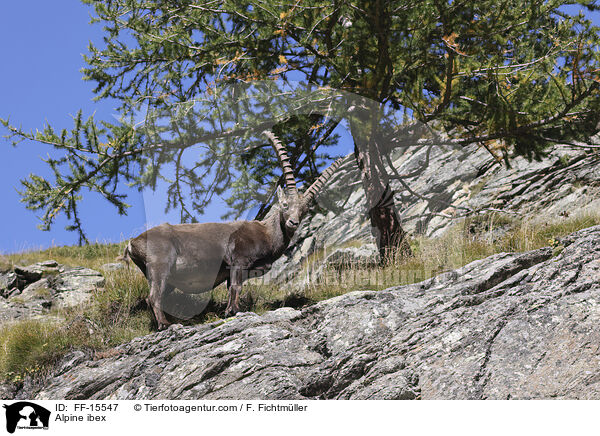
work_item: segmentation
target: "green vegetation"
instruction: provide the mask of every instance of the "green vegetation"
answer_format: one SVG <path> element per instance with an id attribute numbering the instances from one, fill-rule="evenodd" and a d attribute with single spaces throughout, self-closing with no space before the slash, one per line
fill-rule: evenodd
<path id="1" fill-rule="evenodd" d="M 92 294 L 90 302 L 83 307 L 67 310 L 52 310 L 51 322 L 43 320 L 28 320 L 5 324 L 0 329 L 0 378 L 18 381 L 28 374 L 41 374 L 67 352 L 75 348 L 86 349 L 93 353 L 105 352 L 112 347 L 138 337 L 152 332 L 151 315 L 141 303 L 148 293 L 148 284 L 143 276 L 133 264 L 132 267 L 105 273 L 105 287 Z M 44 250 L 5 255 L 0 260 L 4 265 L 25 265 L 45 260 L 52 259 L 62 264 L 74 266 L 82 266 L 99 269 L 102 264 L 114 262 L 116 257 L 123 253 L 124 244 L 104 244 L 97 243 L 84 246 L 72 246 L 54 247 Z M 37 291 L 41 294 L 49 291 L 42 288 Z"/>
<path id="2" fill-rule="evenodd" d="M 11 381 L 20 381 L 26 375 L 40 373 L 71 348 L 86 346 L 88 334 L 86 330 L 70 327 L 60 327 L 58 323 L 38 320 L 27 320 L 0 326 L 0 343 L 2 347 L 0 353 L 0 376 Z"/>
<path id="3" fill-rule="evenodd" d="M 301 292 L 291 292 L 286 285 L 264 283 L 259 279 L 250 280 L 244 286 L 243 299 L 248 310 L 258 313 L 284 306 L 300 307 L 356 290 L 379 290 L 394 286 L 422 281 L 445 271 L 453 270 L 473 261 L 500 252 L 526 251 L 551 245 L 556 256 L 565 248 L 556 239 L 578 230 L 600 224 L 600 215 L 580 215 L 548 223 L 524 222 L 496 213 L 468 218 L 439 238 L 416 237 L 411 240 L 414 256 L 410 258 L 399 258 L 385 267 L 369 268 L 351 268 L 340 271 L 326 269 L 319 279 Z M 8 323 L 0 327 L 0 380 L 20 381 L 25 375 L 41 375 L 69 350 L 85 349 L 98 356 L 112 355 L 115 346 L 153 331 L 151 316 L 144 303 L 149 288 L 146 281 L 136 266 L 106 273 L 105 287 L 92 295 L 92 299 L 86 306 L 65 311 L 54 311 L 50 320 L 30 320 Z M 6 263 L 24 264 L 52 258 L 64 264 L 94 267 L 112 261 L 121 252 L 122 244 L 95 244 L 88 247 L 55 247 L 47 250 L 9 255 L 0 260 Z M 185 323 L 211 322 L 220 320 L 227 302 L 227 291 L 223 284 L 213 291 L 211 301 L 204 314 Z M 310 256 L 303 266 L 303 273 L 307 274 L 327 253 L 321 251 Z M 359 244 L 355 241 L 344 245 L 355 247 Z"/>
<path id="4" fill-rule="evenodd" d="M 114 262 L 117 257 L 123 254 L 125 242 L 118 244 L 114 243 L 110 244 L 105 244 L 97 242 L 86 245 L 80 246 L 65 246 L 53 247 L 43 250 L 38 250 L 26 251 L 14 254 L 0 256 L 0 271 L 10 265 L 26 265 L 51 259 L 56 261 L 61 264 L 76 266 L 82 266 L 90 268 L 99 268 L 102 264 Z"/>
<path id="5" fill-rule="evenodd" d="M 564 154 L 559 158 L 559 162 L 561 165 L 561 166 L 565 167 L 569 165 L 571 158 L 572 157 L 568 154 Z"/>
<path id="6" fill-rule="evenodd" d="M 148 294 L 148 284 L 144 277 L 133 264 L 132 267 L 116 271 L 105 273 L 106 282 L 104 289 L 94 293 L 91 304 L 79 311 L 73 311 L 70 315 L 79 319 L 88 320 L 92 325 L 94 339 L 102 344 L 102 348 L 111 347 L 130 340 L 135 337 L 151 333 L 151 318 L 150 314 L 142 303 Z"/>

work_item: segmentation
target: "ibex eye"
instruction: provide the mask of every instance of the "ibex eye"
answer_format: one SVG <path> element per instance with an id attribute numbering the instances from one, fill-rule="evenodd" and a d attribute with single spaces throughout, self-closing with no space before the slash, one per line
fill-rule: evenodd
<path id="1" fill-rule="evenodd" d="M 287 202 L 283 202 L 282 205 L 282 207 L 286 209 L 288 208 L 288 204 Z"/>

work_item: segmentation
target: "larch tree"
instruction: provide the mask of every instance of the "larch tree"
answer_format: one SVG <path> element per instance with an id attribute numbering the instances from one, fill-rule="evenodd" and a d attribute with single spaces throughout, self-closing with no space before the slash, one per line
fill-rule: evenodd
<path id="1" fill-rule="evenodd" d="M 226 86 L 257 81 L 295 81 L 357 95 L 361 103 L 348 108 L 346 113 L 372 225 L 376 231 L 381 255 L 409 251 L 390 185 L 391 178 L 404 178 L 393 171 L 388 155 L 393 148 L 406 145 L 431 131 L 445 133 L 456 146 L 479 142 L 495 159 L 508 161 L 514 153 L 538 159 L 552 142 L 587 142 L 596 132 L 600 115 L 598 31 L 588 16 L 598 9 L 593 0 L 524 1 L 520 0 L 444 1 L 440 0 L 398 1 L 309 0 L 294 2 L 243 0 L 176 1 L 158 0 L 86 0 L 94 9 L 93 21 L 103 24 L 106 36 L 100 46 L 90 43 L 83 78 L 95 82 L 97 99 L 112 98 L 120 102 L 121 123 L 98 122 L 76 116 L 74 129 L 58 133 L 49 126 L 40 132 L 26 132 L 3 120 L 14 140 L 30 139 L 50 144 L 58 150 L 48 163 L 55 172 L 54 182 L 35 175 L 24 181 L 23 198 L 29 208 L 42 211 L 44 227 L 49 228 L 57 213 L 64 212 L 72 219 L 71 228 L 85 238 L 77 213 L 82 190 L 98 191 L 122 213 L 126 211 L 125 196 L 118 193 L 121 180 L 141 189 L 157 185 L 164 163 L 181 161 L 186 149 L 197 143 L 208 144 L 204 155 L 188 168 L 182 168 L 179 182 L 169 181 L 169 207 L 180 208 L 182 221 L 193 221 L 214 195 L 229 192 L 229 205 L 248 205 L 247 189 L 233 185 L 235 180 L 259 187 L 277 177 L 277 162 L 266 144 L 250 140 L 265 123 L 251 112 L 253 128 L 240 128 L 235 117 L 211 116 L 176 137 L 149 142 L 147 132 L 136 129 L 135 114 L 142 109 L 166 110 L 204 96 Z M 289 145 L 298 176 L 305 181 L 312 181 L 319 170 L 331 157 L 322 147 L 336 143 L 334 131 L 342 119 L 313 112 L 276 120 L 276 131 Z M 403 122 L 389 124 L 385 115 L 395 111 L 404 114 Z M 189 208 L 181 194 L 181 181 L 188 185 Z M 232 137 L 246 142 L 237 148 L 231 148 Z"/>

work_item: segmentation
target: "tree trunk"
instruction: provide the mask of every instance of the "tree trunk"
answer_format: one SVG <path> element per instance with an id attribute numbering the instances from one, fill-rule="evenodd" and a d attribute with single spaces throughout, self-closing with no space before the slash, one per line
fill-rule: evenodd
<path id="1" fill-rule="evenodd" d="M 366 196 L 368 214 L 371 222 L 371 232 L 376 239 L 382 263 L 388 263 L 398 256 L 405 257 L 412 254 L 405 232 L 401 225 L 400 219 L 394 204 L 393 192 L 390 188 L 388 175 L 382 160 L 377 135 L 371 133 L 376 131 L 376 125 L 368 121 L 359 122 L 355 121 L 350 123 L 355 145 L 354 151 L 357 163 L 360 170 L 362 183 Z"/>
<path id="2" fill-rule="evenodd" d="M 391 261 L 397 257 L 406 257 L 412 255 L 411 250 L 406 237 L 406 233 L 401 226 L 399 217 L 393 202 L 393 192 L 388 190 L 391 200 L 391 204 L 387 204 L 377 205 L 369 209 L 369 216 L 371 221 L 372 233 L 376 237 L 381 259 L 385 263 Z"/>

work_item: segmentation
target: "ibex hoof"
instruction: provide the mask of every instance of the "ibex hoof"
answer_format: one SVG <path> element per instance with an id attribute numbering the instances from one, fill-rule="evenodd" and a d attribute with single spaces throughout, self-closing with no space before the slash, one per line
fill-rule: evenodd
<path id="1" fill-rule="evenodd" d="M 225 317 L 229 317 L 234 316 L 240 311 L 238 308 L 227 308 L 225 312 Z"/>

